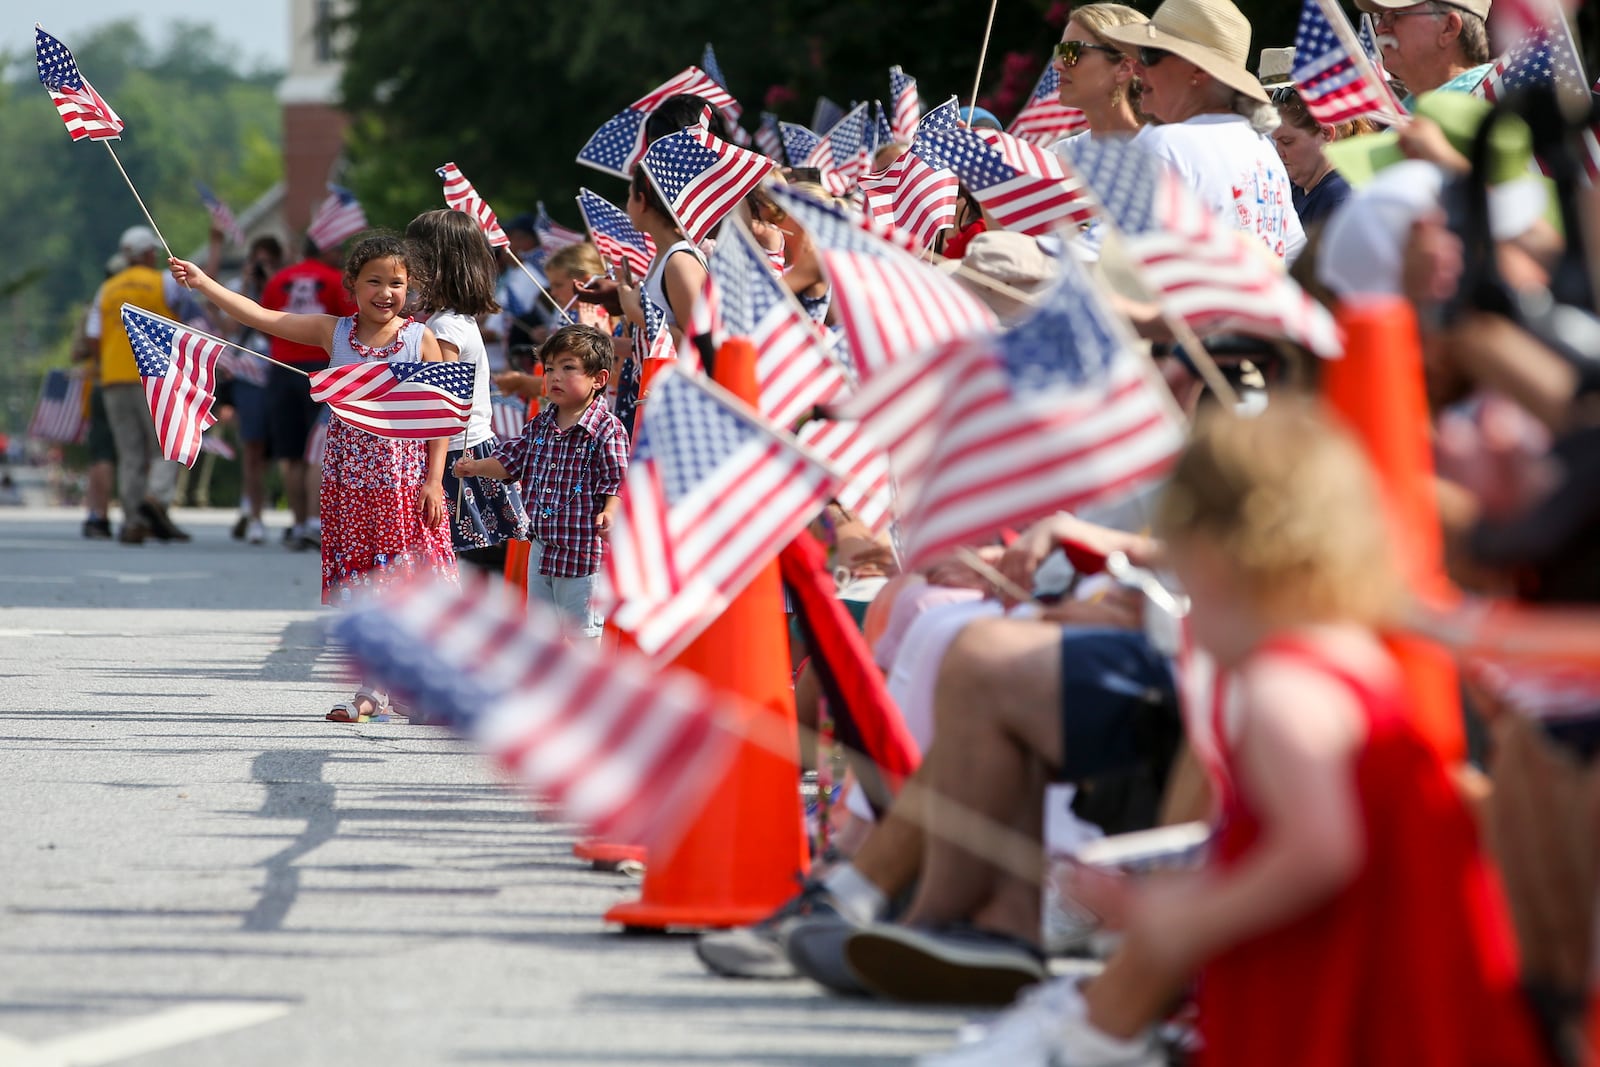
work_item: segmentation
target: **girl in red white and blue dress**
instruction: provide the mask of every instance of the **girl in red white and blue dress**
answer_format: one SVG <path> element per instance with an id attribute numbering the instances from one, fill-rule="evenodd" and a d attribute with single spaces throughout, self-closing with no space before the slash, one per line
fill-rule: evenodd
<path id="1" fill-rule="evenodd" d="M 420 577 L 457 579 L 457 567 L 446 517 L 443 483 L 448 437 L 424 441 L 382 438 L 351 426 L 335 415 L 330 419 L 321 486 L 323 604 L 344 604 Z M 412 274 L 405 244 L 393 235 L 374 235 L 358 242 L 346 260 L 345 283 L 358 307 L 355 316 L 303 315 L 268 310 L 206 276 L 193 262 L 169 260 L 175 278 L 199 292 L 243 325 L 290 341 L 319 346 L 330 353 L 332 368 L 369 361 L 439 361 L 445 357 L 432 331 L 404 314 Z M 392 714 L 384 692 L 364 684 L 350 701 L 338 705 L 326 716 L 332 721 L 357 722 Z"/>

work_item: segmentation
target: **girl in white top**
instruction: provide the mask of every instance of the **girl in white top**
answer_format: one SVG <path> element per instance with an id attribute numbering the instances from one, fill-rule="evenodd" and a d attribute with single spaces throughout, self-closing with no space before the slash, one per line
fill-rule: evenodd
<path id="1" fill-rule="evenodd" d="M 1140 146 L 1170 164 L 1203 201 L 1235 228 L 1258 237 L 1277 256 L 1291 262 L 1304 247 L 1305 235 L 1292 203 L 1294 191 L 1269 135 L 1280 122 L 1265 90 L 1245 66 L 1251 35 L 1250 23 L 1229 0 L 1165 0 L 1149 23 L 1106 30 L 1108 42 L 1135 51 L 1135 70 L 1143 86 L 1142 108 L 1165 125 L 1146 127 L 1137 138 Z"/>
<path id="2" fill-rule="evenodd" d="M 641 167 L 636 167 L 631 181 L 626 210 L 632 225 L 652 238 L 658 251 L 642 284 L 642 294 L 663 311 L 676 350 L 707 276 L 705 258 L 698 248 L 684 236 Z M 618 297 L 627 319 L 640 329 L 646 326 L 640 290 L 625 262 L 621 261 L 622 280 L 618 288 Z"/>
<path id="3" fill-rule="evenodd" d="M 528 517 L 516 483 L 471 477 L 458 480 L 453 471 L 455 460 L 464 455 L 483 459 L 498 443 L 491 428 L 490 363 L 476 317 L 500 310 L 494 299 L 496 268 L 492 251 L 474 219 L 460 212 L 441 208 L 418 215 L 407 228 L 406 239 L 415 255 L 423 281 L 423 306 L 430 312 L 426 321 L 445 356 L 475 367 L 472 413 L 465 431 L 450 440 L 444 479 L 445 503 L 449 513 L 452 542 L 460 559 L 498 574 L 503 565 L 503 541 L 527 538 Z"/>

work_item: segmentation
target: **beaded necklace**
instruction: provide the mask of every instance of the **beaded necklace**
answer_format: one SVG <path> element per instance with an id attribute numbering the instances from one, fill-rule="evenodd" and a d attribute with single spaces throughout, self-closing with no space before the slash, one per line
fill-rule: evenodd
<path id="1" fill-rule="evenodd" d="M 357 338 L 358 321 L 356 317 L 352 317 L 348 335 L 348 345 L 362 359 L 379 359 L 386 360 L 401 351 L 405 347 L 404 331 L 415 320 L 409 316 L 403 322 L 393 342 L 382 348 L 374 348 L 361 343 Z"/>
<path id="2" fill-rule="evenodd" d="M 588 468 L 598 442 L 591 435 L 584 448 L 582 464 L 575 480 L 575 487 L 566 498 L 557 504 L 538 505 L 541 517 L 549 518 L 559 511 L 565 510 L 583 491 Z M 530 495 L 537 501 L 545 492 L 550 469 L 548 465 L 541 471 L 539 479 Z M 544 445 L 546 438 L 545 432 L 541 431 L 532 442 L 535 449 L 539 449 Z M 566 433 L 572 432 L 578 428 L 576 423 L 565 430 L 555 429 L 552 441 Z"/>

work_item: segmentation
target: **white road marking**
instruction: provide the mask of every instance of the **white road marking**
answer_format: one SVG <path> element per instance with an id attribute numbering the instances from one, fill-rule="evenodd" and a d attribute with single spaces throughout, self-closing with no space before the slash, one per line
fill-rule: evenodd
<path id="1" fill-rule="evenodd" d="M 149 585 L 157 581 L 180 581 L 208 579 L 216 576 L 211 572 L 180 572 L 140 574 L 115 571 L 87 570 L 79 572 L 82 576 L 108 579 L 124 585 Z"/>
<path id="2" fill-rule="evenodd" d="M 67 1037 L 50 1040 L 29 1046 L 8 1035 L 0 1035 L 0 1067 L 97 1067 L 270 1021 L 289 1013 L 290 1005 L 279 1003 L 243 1002 L 216 1002 L 189 1005 Z"/>

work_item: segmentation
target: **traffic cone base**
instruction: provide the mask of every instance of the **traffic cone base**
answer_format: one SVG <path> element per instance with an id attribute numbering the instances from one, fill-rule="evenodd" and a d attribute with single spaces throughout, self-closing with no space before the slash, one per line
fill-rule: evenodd
<path id="1" fill-rule="evenodd" d="M 598 868 L 614 868 L 625 863 L 645 864 L 647 856 L 646 850 L 643 846 L 623 844 L 587 839 L 575 843 L 572 850 L 574 857 L 589 862 Z"/>

